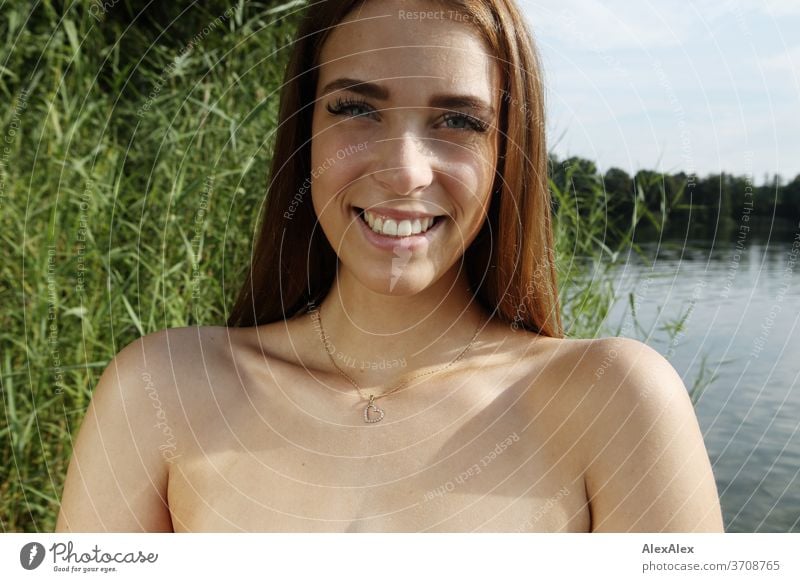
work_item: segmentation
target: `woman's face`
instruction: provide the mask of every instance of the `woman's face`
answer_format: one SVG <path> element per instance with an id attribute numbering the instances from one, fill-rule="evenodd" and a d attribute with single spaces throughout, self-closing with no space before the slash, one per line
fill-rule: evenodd
<path id="1" fill-rule="evenodd" d="M 459 265 L 458 261 L 483 226 L 490 199 L 497 157 L 500 71 L 478 32 L 467 22 L 469 17 L 442 9 L 431 10 L 431 3 L 388 1 L 368 2 L 333 30 L 322 48 L 312 130 L 312 199 L 320 225 L 340 259 L 340 268 L 348 269 L 359 282 L 377 292 L 405 295 L 419 292 Z"/>

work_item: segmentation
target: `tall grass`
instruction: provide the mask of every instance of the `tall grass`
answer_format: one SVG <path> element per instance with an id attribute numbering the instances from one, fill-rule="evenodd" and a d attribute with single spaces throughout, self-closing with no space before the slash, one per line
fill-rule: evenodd
<path id="1" fill-rule="evenodd" d="M 684 331 L 686 322 L 691 313 L 691 306 L 682 312 L 659 318 L 661 324 L 659 329 L 645 329 L 639 321 L 634 292 L 621 296 L 615 285 L 614 274 L 620 263 L 638 255 L 651 260 L 635 241 L 637 231 L 647 230 L 660 236 L 669 219 L 665 183 L 658 174 L 642 172 L 635 183 L 629 199 L 607 192 L 601 175 L 592 168 L 584 168 L 579 158 L 560 161 L 552 155 L 549 185 L 556 213 L 554 240 L 559 277 L 559 289 L 567 336 L 587 338 L 610 335 L 633 337 L 650 344 L 655 336 L 673 346 Z M 718 376 L 710 370 L 705 353 L 701 358 L 697 374 L 688 389 L 692 402 L 696 403 L 702 393 Z M 609 319 L 610 309 L 623 300 L 627 303 L 629 323 L 612 328 Z M 645 192 L 657 192 L 660 198 L 659 210 L 655 213 L 645 201 Z M 682 195 L 682 188 L 672 195 L 678 200 Z"/>
<path id="2" fill-rule="evenodd" d="M 97 23 L 85 1 L 63 9 L 52 3 L 32 4 L 4 4 L 0 35 L 4 44 L 0 64 L 0 140 L 14 132 L 4 164 L 0 194 L 0 234 L 4 248 L 0 279 L 0 376 L 3 410 L 0 419 L 0 531 L 52 531 L 74 435 L 102 370 L 119 349 L 139 336 L 165 327 L 223 324 L 225 308 L 242 279 L 264 190 L 277 104 L 275 98 L 295 21 L 298 2 L 272 6 L 250 2 L 234 4 L 210 1 L 184 14 L 163 37 L 147 18 L 111 12 Z"/>
<path id="3" fill-rule="evenodd" d="M 138 15 L 122 2 L 95 20 L 88 0 L 70 4 L 5 2 L 0 27 L 0 141 L 7 148 L 0 158 L 0 235 L 4 251 L 0 269 L 0 333 L 0 531 L 52 531 L 74 435 L 102 370 L 119 350 L 139 336 L 162 328 L 192 325 L 220 325 L 249 262 L 253 235 L 263 199 L 277 104 L 276 93 L 301 3 L 213 2 L 184 9 L 165 2 L 157 15 Z M 605 200 L 601 186 L 578 190 L 551 182 L 558 203 L 557 242 L 565 309 L 570 336 L 595 336 L 616 297 L 601 268 L 617 259 L 629 241 L 615 234 L 614 245 L 606 239 Z"/>
<path id="4" fill-rule="evenodd" d="M 642 190 L 650 185 L 638 184 L 638 192 L 629 193 L 634 201 L 632 213 L 627 211 L 630 201 L 608 193 L 599 172 L 581 167 L 580 160 L 569 159 L 562 161 L 551 155 L 549 185 L 555 211 L 554 240 L 559 276 L 559 290 L 564 312 L 567 336 L 594 337 L 604 333 L 609 312 L 618 299 L 610 273 L 622 260 L 628 260 L 630 253 L 644 254 L 634 242 L 635 231 L 645 218 L 658 231 L 664 223 L 654 217 L 642 200 Z M 620 214 L 627 215 L 621 221 Z"/>

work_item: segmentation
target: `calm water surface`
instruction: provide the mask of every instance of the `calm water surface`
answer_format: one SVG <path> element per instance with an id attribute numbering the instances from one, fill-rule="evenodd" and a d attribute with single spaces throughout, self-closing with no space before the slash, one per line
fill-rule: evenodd
<path id="1" fill-rule="evenodd" d="M 721 236 L 693 238 L 672 235 L 640 244 L 646 256 L 624 256 L 614 270 L 615 285 L 621 298 L 606 320 L 608 335 L 623 335 L 643 340 L 667 357 L 691 390 L 702 370 L 704 357 L 707 377 L 715 378 L 700 394 L 696 409 L 720 493 L 726 532 L 800 532 L 800 237 L 798 224 L 765 220 L 749 232 L 738 232 L 738 224 Z M 666 328 L 685 315 L 684 327 L 671 335 Z M 633 293 L 638 323 L 636 327 L 627 298 Z"/>

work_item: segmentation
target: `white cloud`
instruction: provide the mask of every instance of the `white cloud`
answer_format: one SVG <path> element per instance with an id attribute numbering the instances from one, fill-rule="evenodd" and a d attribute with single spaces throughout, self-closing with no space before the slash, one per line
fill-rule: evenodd
<path id="1" fill-rule="evenodd" d="M 518 4 L 538 36 L 544 39 L 558 39 L 567 46 L 597 51 L 610 51 L 624 49 L 646 50 L 680 45 L 698 34 L 707 34 L 709 28 L 719 21 L 737 22 L 741 28 L 748 28 L 754 16 L 777 22 L 782 17 L 800 16 L 800 0 L 666 0 L 633 2 L 626 0 L 518 0 Z"/>
<path id="2" fill-rule="evenodd" d="M 771 70 L 775 70 L 783 72 L 787 72 L 795 77 L 800 69 L 800 44 L 793 47 L 785 52 L 762 58 L 758 62 L 759 66 Z"/>
<path id="3" fill-rule="evenodd" d="M 767 14 L 777 16 L 800 16 L 800 3 L 796 0 L 739 0 L 741 3 L 746 5 L 752 9 Z"/>
<path id="4" fill-rule="evenodd" d="M 676 45 L 680 43 L 686 30 L 685 11 L 670 11 L 670 21 L 663 22 L 646 3 L 621 2 L 617 0 L 602 3 L 596 0 L 520 0 L 519 5 L 538 36 L 543 39 L 556 39 L 575 48 L 597 51 L 607 51 L 629 48 L 638 49 Z"/>
<path id="5" fill-rule="evenodd" d="M 664 168 L 677 169 L 692 164 L 699 173 L 741 170 L 744 151 L 751 151 L 754 173 L 777 171 L 788 177 L 800 172 L 800 117 L 796 113 L 800 104 L 800 38 L 797 34 L 800 0 L 667 0 L 635 2 L 585 0 L 517 0 L 538 38 L 543 57 L 548 98 L 549 137 L 559 154 L 583 155 L 596 161 L 599 166 L 654 167 L 660 159 Z M 683 151 L 685 140 L 681 125 L 691 132 L 691 155 Z M 558 146 L 555 142 L 564 133 Z"/>

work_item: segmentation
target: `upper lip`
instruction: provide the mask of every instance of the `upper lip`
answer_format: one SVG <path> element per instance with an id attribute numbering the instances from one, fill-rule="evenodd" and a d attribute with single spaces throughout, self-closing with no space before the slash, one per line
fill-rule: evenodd
<path id="1" fill-rule="evenodd" d="M 439 216 L 425 211 L 403 210 L 384 207 L 374 207 L 364 208 L 374 215 L 386 218 L 391 218 L 397 220 L 408 220 L 421 219 Z M 360 207 L 353 207 L 358 209 Z"/>

